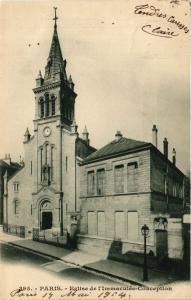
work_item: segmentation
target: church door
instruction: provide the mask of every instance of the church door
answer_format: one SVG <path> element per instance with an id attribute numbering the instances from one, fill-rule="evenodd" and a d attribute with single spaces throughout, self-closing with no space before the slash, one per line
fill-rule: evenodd
<path id="1" fill-rule="evenodd" d="M 42 214 L 42 218 L 41 229 L 43 230 L 52 228 L 52 212 L 48 211 L 43 211 Z"/>

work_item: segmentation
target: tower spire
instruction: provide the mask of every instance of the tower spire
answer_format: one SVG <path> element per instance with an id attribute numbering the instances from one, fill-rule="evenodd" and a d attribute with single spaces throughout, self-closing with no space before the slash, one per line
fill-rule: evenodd
<path id="1" fill-rule="evenodd" d="M 49 53 L 47 64 L 45 68 L 45 75 L 44 79 L 45 83 L 50 80 L 59 80 L 62 78 L 65 80 L 67 80 L 66 70 L 65 69 L 66 65 L 66 61 L 64 60 L 63 59 L 62 53 L 59 41 L 57 30 L 57 18 L 58 20 L 57 13 L 57 7 L 54 7 L 54 19 L 53 17 L 54 23 L 54 29 L 53 34 L 52 41 Z"/>
<path id="2" fill-rule="evenodd" d="M 56 13 L 57 7 L 53 7 L 55 11 L 55 17 L 52 19 L 55 21 L 54 26 L 55 29 L 57 29 L 57 22 L 58 18 Z"/>

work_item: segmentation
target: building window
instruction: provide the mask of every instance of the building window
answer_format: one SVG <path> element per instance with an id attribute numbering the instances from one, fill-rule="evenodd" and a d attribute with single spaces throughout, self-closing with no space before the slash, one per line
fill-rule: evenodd
<path id="1" fill-rule="evenodd" d="M 115 212 L 115 239 L 123 239 L 125 236 L 125 219 L 124 212 L 122 211 L 119 211 Z"/>
<path id="2" fill-rule="evenodd" d="M 103 169 L 101 169 L 97 171 L 97 194 L 100 195 L 104 195 L 105 191 L 105 170 Z"/>
<path id="3" fill-rule="evenodd" d="M 105 236 L 105 212 L 103 211 L 99 211 L 97 214 L 97 235 L 103 237 Z"/>
<path id="4" fill-rule="evenodd" d="M 87 192 L 88 196 L 90 196 L 94 195 L 95 189 L 95 180 L 94 171 L 89 171 L 87 174 Z"/>
<path id="5" fill-rule="evenodd" d="M 49 116 L 49 94 L 45 94 L 45 116 Z"/>
<path id="6" fill-rule="evenodd" d="M 173 196 L 171 195 L 173 195 L 173 179 L 172 178 L 168 176 L 168 191 L 169 195 Z"/>
<path id="7" fill-rule="evenodd" d="M 175 183 L 173 185 L 173 196 L 176 197 L 177 195 L 177 187 Z"/>
<path id="8" fill-rule="evenodd" d="M 32 176 L 32 173 L 33 169 L 31 168 L 33 168 L 32 164 L 32 160 L 30 163 L 30 172 Z"/>
<path id="9" fill-rule="evenodd" d="M 44 149 L 40 148 L 40 170 L 41 182 L 43 178 L 42 173 L 43 175 L 42 171 L 42 167 L 43 163 L 42 161 L 43 155 L 43 150 Z"/>
<path id="10" fill-rule="evenodd" d="M 45 147 L 45 164 L 47 164 L 48 158 L 48 144 L 46 144 Z"/>
<path id="11" fill-rule="evenodd" d="M 15 200 L 14 203 L 14 211 L 15 215 L 19 213 L 19 200 Z"/>
<path id="12" fill-rule="evenodd" d="M 51 146 L 51 180 L 55 179 L 54 178 L 54 146 Z"/>
<path id="13" fill-rule="evenodd" d="M 127 188 L 128 192 L 138 192 L 138 163 L 136 162 L 130 162 L 129 164 L 128 162 L 127 169 Z"/>
<path id="14" fill-rule="evenodd" d="M 32 203 L 31 205 L 31 216 L 32 214 Z"/>
<path id="15" fill-rule="evenodd" d="M 96 231 L 97 226 L 96 221 L 96 216 L 95 212 L 91 211 L 89 211 L 88 214 L 88 234 L 91 235 L 95 235 L 97 234 Z"/>
<path id="16" fill-rule="evenodd" d="M 138 239 L 138 215 L 137 211 L 129 211 L 127 215 L 127 228 L 128 236 L 128 240 L 133 241 L 137 241 Z"/>
<path id="17" fill-rule="evenodd" d="M 19 190 L 19 183 L 15 183 L 13 184 L 14 190 L 14 192 L 18 192 Z"/>
<path id="18" fill-rule="evenodd" d="M 124 165 L 117 165 L 119 166 L 115 166 L 114 173 L 114 187 L 115 193 L 123 193 L 124 191 Z"/>
<path id="19" fill-rule="evenodd" d="M 138 168 L 138 162 L 130 162 L 129 161 L 128 166 L 131 170 L 133 170 Z"/>
<path id="20" fill-rule="evenodd" d="M 179 198 L 182 198 L 183 196 L 183 189 L 181 185 L 179 185 Z"/>
<path id="21" fill-rule="evenodd" d="M 164 192 L 166 196 L 168 192 L 167 181 L 167 177 L 168 176 L 164 175 Z"/>
<path id="22" fill-rule="evenodd" d="M 39 102 L 40 102 L 40 117 L 43 118 L 44 116 L 44 101 L 42 97 Z"/>
<path id="23" fill-rule="evenodd" d="M 47 101 L 46 104 L 46 116 L 49 116 L 49 101 Z"/>
<path id="24" fill-rule="evenodd" d="M 52 115 L 55 115 L 55 96 L 53 96 L 51 97 L 52 109 Z"/>
<path id="25" fill-rule="evenodd" d="M 44 165 L 42 169 L 43 177 L 43 181 L 50 183 L 50 167 L 48 165 Z"/>

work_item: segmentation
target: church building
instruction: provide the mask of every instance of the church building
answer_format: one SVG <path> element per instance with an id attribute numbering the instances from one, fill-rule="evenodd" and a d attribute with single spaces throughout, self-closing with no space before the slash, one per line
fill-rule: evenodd
<path id="1" fill-rule="evenodd" d="M 77 126 L 75 120 L 75 100 L 77 96 L 74 90 L 74 84 L 71 77 L 66 75 L 66 62 L 63 58 L 58 37 L 57 29 L 56 16 L 55 20 L 53 36 L 44 76 L 39 72 L 36 82 L 36 86 L 33 90 L 35 98 L 34 134 L 32 136 L 27 128 L 24 137 L 24 145 L 25 167 L 10 180 L 8 184 L 8 193 L 5 192 L 4 198 L 5 206 L 4 204 L 5 223 L 12 225 L 22 225 L 27 228 L 27 232 L 38 226 L 41 230 L 52 228 L 59 229 L 63 235 L 63 228 L 66 228 L 66 217 L 67 213 L 74 213 L 79 209 L 77 206 L 77 194 L 79 186 L 77 183 L 77 176 L 79 179 L 79 172 L 77 169 L 77 160 L 82 160 L 87 156 L 96 150 L 89 145 L 88 133 L 86 129 L 83 134 L 83 139 L 78 137 Z M 8 214 L 5 213 L 8 208 Z"/>
<path id="2" fill-rule="evenodd" d="M 4 230 L 10 233 L 24 231 L 24 236 L 31 236 L 37 228 L 40 232 L 52 231 L 56 232 L 62 237 L 67 232 L 71 232 L 71 228 L 74 223 L 77 231 L 77 248 L 96 253 L 101 252 L 106 254 L 112 253 L 122 257 L 127 251 L 143 252 L 143 237 L 140 229 L 145 223 L 149 228 L 148 249 L 153 255 L 174 257 L 181 259 L 183 248 L 181 217 L 184 198 L 184 175 L 176 166 L 176 152 L 173 148 L 173 157 L 171 162 L 168 156 L 168 140 L 164 138 L 164 153 L 160 152 L 157 147 L 157 129 L 155 124 L 152 129 L 153 139 L 152 143 L 134 140 L 122 136 L 121 132 L 117 132 L 114 138 L 110 143 L 98 150 L 90 145 L 89 135 L 86 126 L 81 139 L 79 136 L 75 119 L 75 102 L 77 96 L 71 76 L 66 75 L 66 61 L 62 55 L 57 29 L 56 9 L 53 36 L 44 76 L 39 72 L 36 82 L 36 86 L 33 90 L 35 102 L 34 132 L 32 136 L 27 128 L 24 137 L 24 167 L 9 180 L 5 180 L 4 195 Z M 115 242 L 120 243 L 120 249 L 115 246 Z"/>

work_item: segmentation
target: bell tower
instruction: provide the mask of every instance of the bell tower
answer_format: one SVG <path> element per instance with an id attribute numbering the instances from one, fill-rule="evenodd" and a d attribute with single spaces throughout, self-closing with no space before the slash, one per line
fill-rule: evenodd
<path id="1" fill-rule="evenodd" d="M 54 21 L 53 34 L 44 74 L 40 71 L 36 79 L 36 86 L 33 90 L 35 98 L 34 137 L 30 137 L 30 142 L 34 150 L 34 175 L 35 173 L 33 196 L 33 201 L 40 204 L 42 199 L 42 206 L 36 205 L 41 208 L 37 215 L 38 225 L 40 224 L 40 228 L 44 228 L 42 211 L 47 209 L 43 203 L 47 203 L 47 207 L 51 210 L 52 216 L 49 221 L 54 228 L 60 227 L 60 234 L 63 235 L 63 229 L 66 224 L 67 209 L 74 210 L 75 196 L 75 166 L 76 162 L 75 157 L 76 138 L 78 137 L 77 128 L 75 121 L 75 99 L 77 95 L 74 90 L 74 84 L 71 76 L 67 76 L 66 67 L 66 60 L 62 54 L 57 29 L 57 22 L 58 18 L 56 12 L 57 8 L 54 8 Z M 25 137 L 28 143 L 29 138 Z"/>
<path id="2" fill-rule="evenodd" d="M 34 122 L 41 124 L 45 121 L 54 119 L 56 118 L 60 120 L 61 124 L 66 125 L 67 129 L 70 130 L 70 127 L 73 122 L 74 118 L 75 111 L 75 99 L 77 95 L 74 91 L 74 84 L 71 75 L 68 78 L 66 71 L 66 59 L 63 58 L 59 41 L 57 29 L 57 22 L 58 18 L 56 14 L 56 8 L 54 8 L 55 12 L 54 21 L 54 27 L 52 40 L 46 66 L 45 67 L 45 73 L 43 78 L 40 70 L 36 80 L 36 86 L 33 90 L 35 97 L 35 118 Z"/>
<path id="3" fill-rule="evenodd" d="M 36 143 L 37 151 L 37 172 L 38 176 L 37 183 L 37 190 L 41 189 L 42 185 L 55 187 L 56 191 L 61 190 L 58 183 L 59 181 L 61 186 L 62 171 L 58 169 L 63 167 L 63 157 L 66 146 L 65 145 L 68 136 L 75 136 L 77 133 L 77 125 L 74 129 L 75 117 L 75 99 L 77 95 L 74 91 L 74 84 L 71 75 L 67 77 L 66 68 L 66 61 L 63 57 L 58 36 L 57 27 L 57 22 L 58 18 L 56 12 L 56 8 L 54 8 L 54 23 L 53 34 L 49 53 L 43 76 L 40 70 L 36 80 L 36 86 L 33 90 L 35 97 L 35 109 L 34 128 L 37 144 Z"/>

